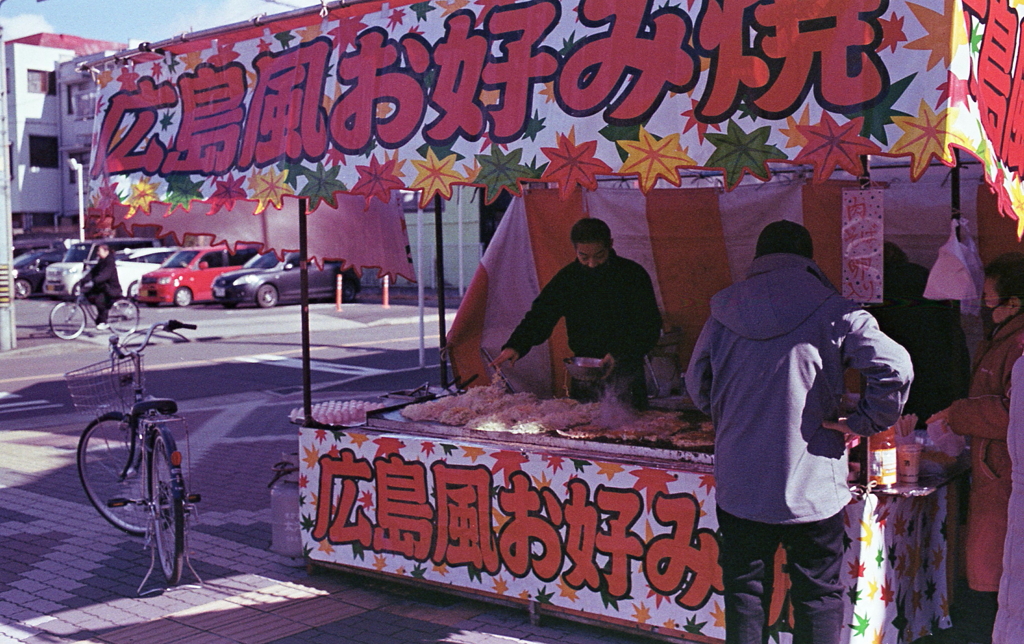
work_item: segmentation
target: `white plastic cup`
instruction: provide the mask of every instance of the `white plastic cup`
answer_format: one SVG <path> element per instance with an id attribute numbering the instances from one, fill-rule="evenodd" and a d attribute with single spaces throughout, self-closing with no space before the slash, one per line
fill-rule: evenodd
<path id="1" fill-rule="evenodd" d="M 919 478 L 920 464 L 920 458 L 923 446 L 917 443 L 897 445 L 897 472 L 899 483 L 917 483 Z"/>

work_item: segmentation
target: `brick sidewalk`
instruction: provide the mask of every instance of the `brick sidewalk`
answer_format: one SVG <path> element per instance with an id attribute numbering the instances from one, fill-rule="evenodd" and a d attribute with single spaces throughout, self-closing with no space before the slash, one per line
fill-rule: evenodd
<path id="1" fill-rule="evenodd" d="M 205 583 L 201 586 L 184 586 L 142 597 L 136 593 L 151 561 L 142 539 L 123 534 L 105 522 L 85 499 L 77 475 L 74 457 L 80 426 L 0 432 L 0 644 L 86 642 L 117 644 L 209 643 L 284 644 L 447 642 L 456 644 L 589 643 L 623 644 L 650 640 L 548 618 L 535 627 L 525 612 L 334 571 L 311 575 L 290 559 L 270 552 L 270 471 L 282 453 L 297 449 L 284 405 L 270 410 L 248 402 L 185 412 L 193 433 L 190 487 L 203 495 L 198 523 L 192 529 L 188 547 L 195 570 Z"/>

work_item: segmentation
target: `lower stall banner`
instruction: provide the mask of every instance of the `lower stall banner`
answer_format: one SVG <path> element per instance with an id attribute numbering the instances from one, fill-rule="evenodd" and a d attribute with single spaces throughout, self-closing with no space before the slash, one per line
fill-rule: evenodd
<path id="1" fill-rule="evenodd" d="M 713 474 L 683 469 L 684 464 L 665 460 L 632 463 L 598 460 L 560 450 L 357 430 L 304 429 L 300 429 L 300 511 L 304 553 L 310 561 L 372 571 L 417 583 L 525 605 L 540 611 L 698 642 L 721 642 L 726 635 Z M 946 504 L 944 494 L 913 498 L 868 496 L 847 506 L 843 582 L 846 587 L 843 640 L 854 644 L 910 641 L 949 623 L 946 578 Z M 769 621 L 774 641 L 790 642 L 791 614 L 783 550 L 776 557 Z"/>

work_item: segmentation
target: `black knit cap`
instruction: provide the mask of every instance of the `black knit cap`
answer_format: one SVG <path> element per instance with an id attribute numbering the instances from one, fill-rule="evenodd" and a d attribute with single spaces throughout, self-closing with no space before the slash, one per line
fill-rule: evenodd
<path id="1" fill-rule="evenodd" d="M 786 253 L 798 255 L 809 259 L 813 259 L 813 245 L 809 231 L 801 225 L 787 220 L 781 220 L 769 224 L 762 230 L 757 241 L 755 253 L 755 258 L 774 253 Z"/>

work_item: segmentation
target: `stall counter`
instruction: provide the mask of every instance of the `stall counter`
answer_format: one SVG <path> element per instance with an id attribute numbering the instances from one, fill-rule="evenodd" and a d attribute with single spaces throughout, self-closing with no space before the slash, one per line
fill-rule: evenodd
<path id="1" fill-rule="evenodd" d="M 410 422 L 393 412 L 370 418 L 365 427 L 340 429 L 300 429 L 301 526 L 305 556 L 315 565 L 367 572 L 491 601 L 521 605 L 532 612 L 606 625 L 676 641 L 723 642 L 724 611 L 711 456 L 548 437 L 460 430 L 432 423 Z M 854 644 L 913 640 L 949 623 L 946 542 L 946 495 L 940 492 L 919 496 L 867 494 L 846 507 L 846 547 L 842 578 L 846 589 L 843 640 Z M 780 642 L 790 642 L 785 555 L 780 549 L 775 561 L 776 582 L 771 602 L 770 623 Z"/>

